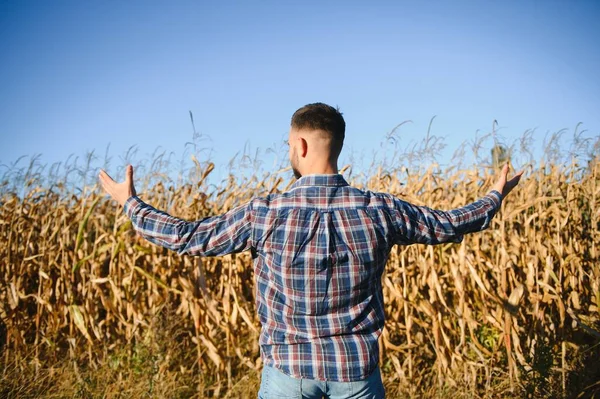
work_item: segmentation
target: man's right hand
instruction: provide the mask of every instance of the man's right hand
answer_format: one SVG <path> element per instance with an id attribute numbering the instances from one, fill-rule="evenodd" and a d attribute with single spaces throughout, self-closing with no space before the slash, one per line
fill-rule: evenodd
<path id="1" fill-rule="evenodd" d="M 524 172 L 523 169 L 517 173 L 509 180 L 508 179 L 509 166 L 507 162 L 503 167 L 499 178 L 492 188 L 492 189 L 497 191 L 502 194 L 502 198 L 505 198 L 519 182 Z"/>

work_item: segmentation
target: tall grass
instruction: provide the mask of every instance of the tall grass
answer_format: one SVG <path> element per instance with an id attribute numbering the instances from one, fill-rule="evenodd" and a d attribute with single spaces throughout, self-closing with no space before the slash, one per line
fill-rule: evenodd
<path id="1" fill-rule="evenodd" d="M 486 193 L 494 179 L 493 163 L 504 157 L 528 168 L 521 184 L 507 199 L 488 231 L 466 237 L 463 243 L 429 247 L 416 245 L 393 248 L 383 279 L 387 323 L 381 339 L 381 367 L 389 397 L 437 397 L 447 395 L 463 397 L 570 397 L 600 392 L 600 370 L 592 366 L 600 352 L 600 158 L 600 137 L 588 138 L 576 130 L 570 148 L 560 149 L 562 131 L 546 138 L 544 157 L 536 161 L 531 154 L 532 132 L 526 132 L 518 144 L 500 146 L 494 131 L 467 144 L 474 162 L 463 166 L 460 150 L 448 167 L 435 163 L 444 141 L 429 133 L 424 141 L 401 148 L 397 130 L 391 131 L 385 144 L 388 152 L 374 159 L 368 171 L 346 166 L 343 172 L 352 184 L 373 190 L 389 192 L 417 204 L 448 210 L 463 205 Z M 46 168 L 34 157 L 26 167 L 6 167 L 0 186 L 0 341 L 3 367 L 0 388 L 2 397 L 224 397 L 255 397 L 261 368 L 258 343 L 259 325 L 254 308 L 252 261 L 248 253 L 204 259 L 181 256 L 150 244 L 135 235 L 126 216 L 101 194 L 96 184 L 98 158 L 92 153 L 81 162 L 76 159 Z M 148 203 L 188 220 L 222 213 L 258 195 L 284 191 L 291 182 L 289 171 L 267 172 L 261 169 L 259 156 L 243 153 L 238 159 L 253 172 L 236 174 L 240 164 L 232 163 L 229 176 L 218 182 L 209 180 L 215 164 L 198 161 L 198 149 L 194 146 L 187 155 L 191 161 L 179 164 L 178 178 L 166 172 L 174 163 L 160 152 L 137 168 L 138 192 Z M 134 160 L 134 148 L 120 160 L 121 167 Z M 112 161 L 106 154 L 101 167 L 112 167 Z"/>

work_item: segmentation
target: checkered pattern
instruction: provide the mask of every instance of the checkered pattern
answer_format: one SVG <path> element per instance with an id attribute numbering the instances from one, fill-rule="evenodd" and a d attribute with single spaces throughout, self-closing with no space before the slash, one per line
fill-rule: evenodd
<path id="1" fill-rule="evenodd" d="M 248 250 L 252 251 L 256 284 L 256 305 L 262 328 L 259 340 L 264 364 L 273 366 L 293 377 L 345 382 L 365 379 L 376 368 L 378 361 L 378 338 L 384 326 L 384 312 L 381 277 L 392 246 L 398 244 L 460 242 L 464 234 L 486 229 L 501 203 L 501 196 L 496 190 L 464 207 L 446 212 L 413 205 L 387 194 L 360 190 L 349 186 L 341 175 L 311 175 L 300 178 L 287 192 L 255 199 L 220 216 L 189 222 L 168 215 L 149 206 L 133 196 L 125 203 L 125 211 L 131 219 L 136 230 L 147 240 L 183 254 L 213 256 Z"/>

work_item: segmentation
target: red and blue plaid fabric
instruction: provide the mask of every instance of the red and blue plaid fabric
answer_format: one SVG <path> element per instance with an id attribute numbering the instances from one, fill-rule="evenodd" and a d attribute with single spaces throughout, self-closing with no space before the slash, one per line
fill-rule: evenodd
<path id="1" fill-rule="evenodd" d="M 501 203 L 501 194 L 495 191 L 464 207 L 446 212 L 410 204 L 389 194 L 365 191 L 349 186 L 341 175 L 311 175 L 300 178 L 287 192 L 255 199 L 222 215 L 190 222 L 173 217 L 146 204 L 136 197 L 128 198 L 124 210 L 131 219 L 136 230 L 149 241 L 183 254 L 213 256 L 248 250 L 252 251 L 256 284 L 256 305 L 262 328 L 259 340 L 264 364 L 272 366 L 293 377 L 345 382 L 366 379 L 378 365 L 378 339 L 384 326 L 384 309 L 381 278 L 391 248 L 396 244 L 461 242 L 463 234 L 486 229 Z"/>

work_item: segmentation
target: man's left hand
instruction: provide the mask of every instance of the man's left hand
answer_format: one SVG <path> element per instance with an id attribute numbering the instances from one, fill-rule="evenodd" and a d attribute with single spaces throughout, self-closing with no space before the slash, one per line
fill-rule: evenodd
<path id="1" fill-rule="evenodd" d="M 99 176 L 100 181 L 103 188 L 108 194 L 122 206 L 123 206 L 129 197 L 137 195 L 135 189 L 133 182 L 133 169 L 132 165 L 128 165 L 126 171 L 126 177 L 124 182 L 120 183 L 115 182 L 104 170 L 101 170 Z"/>

